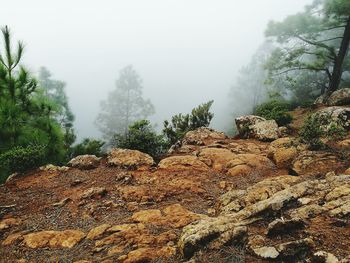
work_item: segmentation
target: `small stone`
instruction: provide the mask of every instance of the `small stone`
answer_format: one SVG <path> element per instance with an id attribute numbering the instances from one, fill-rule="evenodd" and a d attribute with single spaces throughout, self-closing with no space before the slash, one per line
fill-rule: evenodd
<path id="1" fill-rule="evenodd" d="M 259 257 L 266 259 L 275 259 L 279 256 L 279 252 L 277 251 L 275 247 L 261 247 L 257 248 L 253 248 L 253 252 Z"/>

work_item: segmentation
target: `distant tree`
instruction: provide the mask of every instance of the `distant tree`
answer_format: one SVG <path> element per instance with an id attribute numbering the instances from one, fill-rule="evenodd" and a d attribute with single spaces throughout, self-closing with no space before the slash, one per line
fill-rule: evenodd
<path id="1" fill-rule="evenodd" d="M 144 119 L 153 114 L 154 112 L 154 107 L 150 101 L 151 100 L 145 100 L 142 95 L 142 80 L 132 66 L 128 66 L 120 71 L 120 75 L 116 83 L 116 87 L 113 91 L 109 93 L 107 100 L 102 101 L 101 106 L 101 111 L 96 120 L 96 124 L 102 133 L 105 140 L 110 141 L 115 133 L 127 136 L 130 124 L 138 120 Z"/>
<path id="2" fill-rule="evenodd" d="M 317 85 L 320 89 L 320 93 L 324 93 L 328 96 L 341 86 L 342 78 L 344 72 L 349 71 L 350 59 L 348 55 L 348 51 L 350 40 L 350 2 L 347 0 L 315 0 L 312 5 L 306 7 L 305 12 L 289 16 L 282 22 L 270 22 L 265 36 L 275 39 L 279 46 L 275 49 L 266 65 L 272 78 L 276 76 L 285 75 L 288 80 L 295 80 L 300 83 L 299 73 L 303 71 L 309 72 L 307 77 L 312 83 Z M 326 77 L 320 77 L 321 73 Z"/>
<path id="3" fill-rule="evenodd" d="M 82 142 L 76 145 L 71 148 L 71 157 L 74 157 L 80 155 L 85 155 L 87 154 L 92 155 L 101 156 L 103 155 L 102 148 L 105 143 L 103 141 L 94 139 L 86 138 L 82 141 Z"/>
<path id="4" fill-rule="evenodd" d="M 39 86 L 43 91 L 43 95 L 55 103 L 56 109 L 54 117 L 61 126 L 64 132 L 64 140 L 65 148 L 68 150 L 75 141 L 76 137 L 73 126 L 74 119 L 74 115 L 71 110 L 69 106 L 68 98 L 66 94 L 65 89 L 66 84 L 62 81 L 52 79 L 51 74 L 46 67 L 41 67 L 39 71 Z"/>
<path id="5" fill-rule="evenodd" d="M 130 125 L 126 136 L 123 134 L 115 134 L 113 139 L 112 146 L 120 148 L 138 150 L 148 154 L 155 158 L 159 158 L 167 150 L 168 146 L 167 142 L 165 140 L 163 135 L 157 135 L 153 128 L 148 120 L 141 120 L 135 122 L 131 125 Z"/>
<path id="6" fill-rule="evenodd" d="M 215 115 L 209 111 L 214 101 L 212 100 L 208 102 L 200 105 L 192 110 L 190 114 L 186 114 L 184 115 L 180 113 L 172 117 L 171 123 L 165 119 L 164 124 L 163 132 L 170 144 L 173 144 L 182 139 L 185 134 L 189 131 L 194 130 L 201 127 L 208 127 L 211 121 L 214 116 Z"/>

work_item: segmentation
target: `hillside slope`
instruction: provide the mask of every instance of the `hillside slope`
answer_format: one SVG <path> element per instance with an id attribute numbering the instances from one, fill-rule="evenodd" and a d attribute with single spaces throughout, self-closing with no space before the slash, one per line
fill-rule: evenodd
<path id="1" fill-rule="evenodd" d="M 350 136 L 329 150 L 313 152 L 295 138 L 286 136 L 268 143 L 252 139 L 232 139 L 219 132 L 202 128 L 187 134 L 181 145 L 172 149 L 172 153 L 157 164 L 152 164 L 148 156 L 136 151 L 123 151 L 117 150 L 106 159 L 92 161 L 87 157 L 80 159 L 71 167 L 46 166 L 22 176 L 13 178 L 0 187 L 0 262 L 165 262 L 259 262 L 339 262 L 350 262 L 350 172 L 345 170 L 350 166 Z M 297 130 L 301 119 L 307 113 L 295 112 L 296 119 L 293 127 Z"/>

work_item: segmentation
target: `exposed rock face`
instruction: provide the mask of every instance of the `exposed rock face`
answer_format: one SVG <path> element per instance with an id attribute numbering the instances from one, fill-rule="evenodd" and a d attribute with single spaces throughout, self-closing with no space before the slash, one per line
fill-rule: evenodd
<path id="1" fill-rule="evenodd" d="M 226 135 L 222 132 L 215 131 L 214 129 L 206 128 L 207 127 L 197 128 L 196 130 L 187 132 L 182 141 L 182 145 L 205 145 L 205 141 L 208 140 L 222 140 L 226 139 Z"/>
<path id="2" fill-rule="evenodd" d="M 208 170 L 208 166 L 204 163 L 197 157 L 192 155 L 185 155 L 183 156 L 174 156 L 168 157 L 160 161 L 160 162 L 158 166 L 160 169 L 177 170 L 191 169 L 196 170 Z"/>
<path id="3" fill-rule="evenodd" d="M 94 155 L 81 155 L 79 156 L 78 156 L 69 161 L 68 165 L 72 167 L 82 169 L 82 170 L 87 169 L 93 169 L 98 167 L 100 163 L 100 159 L 102 158 L 99 158 Z"/>
<path id="4" fill-rule="evenodd" d="M 307 146 L 303 144 L 302 144 L 295 138 L 287 137 L 283 137 L 285 138 L 280 138 L 272 142 L 271 143 L 269 147 L 268 157 L 272 159 L 275 163 L 278 168 L 290 168 L 293 161 L 298 155 L 301 151 L 306 150 Z"/>
<path id="5" fill-rule="evenodd" d="M 81 241 L 85 236 L 84 232 L 77 230 L 67 230 L 63 231 L 44 231 L 28 234 L 23 236 L 25 245 L 33 249 L 38 248 L 50 247 L 51 248 L 71 248 Z"/>
<path id="6" fill-rule="evenodd" d="M 345 89 L 340 89 L 332 93 L 328 100 L 327 104 L 330 106 L 339 106 L 346 105 L 350 104 L 350 88 L 343 88 Z"/>
<path id="7" fill-rule="evenodd" d="M 43 166 L 39 168 L 39 169 L 43 171 L 56 172 L 56 171 L 59 172 L 67 172 L 69 169 L 69 167 L 63 166 L 57 166 L 50 164 Z"/>
<path id="8" fill-rule="evenodd" d="M 320 116 L 320 120 L 322 125 L 324 129 L 327 129 L 329 125 L 333 122 L 338 124 L 342 126 L 349 131 L 350 127 L 350 108 L 346 107 L 341 107 L 333 106 L 335 107 L 330 107 L 323 109 L 320 110 L 315 113 Z"/>
<path id="9" fill-rule="evenodd" d="M 243 116 L 235 119 L 236 125 L 239 133 L 242 138 L 254 138 L 263 141 L 270 141 L 278 139 L 280 136 L 279 128 L 275 120 L 267 120 L 261 117 L 252 115 L 246 115 L 248 116 Z"/>
<path id="10" fill-rule="evenodd" d="M 330 153 L 320 152 L 304 151 L 299 154 L 298 157 L 294 159 L 292 166 L 292 170 L 296 175 L 313 173 L 317 172 L 318 173 L 325 173 L 336 170 L 337 168 L 342 167 L 338 157 Z"/>
<path id="11" fill-rule="evenodd" d="M 184 256 L 189 257 L 202 246 L 205 246 L 220 239 L 223 234 L 243 226 L 249 227 L 252 222 L 256 221 L 265 214 L 274 214 L 274 211 L 280 211 L 287 208 L 290 203 L 302 198 L 308 198 L 312 201 L 305 206 L 293 209 L 287 212 L 287 216 L 291 215 L 293 219 L 287 220 L 276 220 L 270 224 L 267 233 L 269 236 L 289 234 L 300 229 L 304 226 L 304 221 L 298 218 L 308 219 L 323 213 L 327 213 L 331 216 L 340 217 L 344 217 L 350 213 L 347 209 L 350 201 L 348 191 L 344 190 L 349 188 L 350 183 L 350 175 L 345 175 L 337 176 L 330 174 L 324 180 L 310 180 L 299 182 L 296 177 L 288 176 L 275 178 L 275 181 L 268 179 L 260 182 L 246 190 L 233 190 L 227 193 L 221 198 L 222 212 L 217 218 L 209 218 L 203 219 L 184 228 L 179 241 L 179 247 Z M 309 238 L 282 243 L 274 246 L 264 246 L 263 242 L 257 242 L 251 247 L 256 255 L 265 258 L 277 258 L 292 257 L 298 255 L 303 255 L 311 249 L 314 245 L 313 241 Z M 303 208 L 307 208 L 313 205 L 317 205 L 321 207 L 320 213 L 311 213 L 304 217 L 299 209 Z M 265 184 L 268 188 L 269 192 L 265 193 L 263 187 Z M 264 195 L 254 193 L 258 190 Z"/>
<path id="12" fill-rule="evenodd" d="M 135 169 L 141 167 L 146 167 L 154 165 L 154 161 L 152 157 L 147 154 L 141 152 L 136 150 L 122 149 L 112 149 L 108 154 L 107 159 L 108 165 L 113 166 L 115 166 L 123 168 Z"/>

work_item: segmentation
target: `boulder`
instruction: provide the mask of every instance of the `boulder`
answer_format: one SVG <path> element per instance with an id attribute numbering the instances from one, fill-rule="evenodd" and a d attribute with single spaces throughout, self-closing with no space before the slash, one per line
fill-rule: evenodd
<path id="1" fill-rule="evenodd" d="M 239 133 L 242 138 L 254 138 L 263 141 L 270 141 L 278 139 L 280 136 L 279 128 L 275 120 L 267 120 L 261 117 L 253 115 L 246 115 L 248 116 L 243 116 L 235 119 L 236 125 Z"/>
<path id="2" fill-rule="evenodd" d="M 168 157 L 160 161 L 159 165 L 157 166 L 161 169 L 174 170 L 201 170 L 203 171 L 208 170 L 208 166 L 197 157 L 192 155 L 184 155 L 182 156 L 174 156 Z"/>
<path id="3" fill-rule="evenodd" d="M 108 229 L 111 227 L 109 224 L 103 224 L 101 225 L 96 227 L 90 230 L 86 237 L 88 239 L 93 240 L 98 238 L 102 236 L 106 231 Z"/>
<path id="4" fill-rule="evenodd" d="M 186 133 L 182 141 L 182 145 L 205 145 L 205 141 L 208 140 L 222 140 L 226 139 L 226 135 L 222 132 L 214 131 L 216 130 L 212 129 L 206 127 L 202 127 L 192 131 L 190 131 Z"/>
<path id="5" fill-rule="evenodd" d="M 68 166 L 84 170 L 85 169 L 93 169 L 98 167 L 100 163 L 100 159 L 102 158 L 97 157 L 94 155 L 80 155 L 74 158 L 69 161 Z"/>
<path id="6" fill-rule="evenodd" d="M 303 255 L 307 253 L 311 250 L 314 245 L 314 244 L 313 240 L 309 238 L 293 241 L 283 243 L 276 246 L 276 250 L 279 252 L 279 256 L 283 258 L 283 257 L 294 258 L 292 257 Z"/>
<path id="7" fill-rule="evenodd" d="M 267 234 L 269 236 L 275 236 L 279 235 L 288 234 L 297 230 L 299 230 L 305 227 L 305 221 L 299 218 L 294 218 L 289 220 L 277 219 L 275 220 L 268 225 Z"/>
<path id="8" fill-rule="evenodd" d="M 176 247 L 166 246 L 165 247 L 157 248 L 152 248 L 148 247 L 144 248 L 139 248 L 128 253 L 126 257 L 122 258 L 124 263 L 146 262 L 150 262 L 158 258 L 162 258 L 165 259 L 175 255 L 176 251 Z"/>
<path id="9" fill-rule="evenodd" d="M 123 149 L 115 148 L 117 149 L 113 149 L 108 153 L 107 160 L 108 165 L 113 166 L 122 167 L 120 168 L 136 169 L 140 167 L 148 167 L 154 165 L 154 161 L 152 157 L 149 155 L 136 150 Z"/>
<path id="10" fill-rule="evenodd" d="M 235 159 L 237 155 L 232 152 L 228 149 L 218 148 L 204 148 L 199 152 L 198 156 L 199 160 L 200 160 L 210 166 L 214 169 L 218 171 L 224 171 L 224 170 L 229 162 Z"/>
<path id="11" fill-rule="evenodd" d="M 264 246 L 262 247 L 257 247 L 252 249 L 253 253 L 257 256 L 263 259 L 275 259 L 279 256 L 279 252 L 277 251 L 275 247 Z"/>
<path id="12" fill-rule="evenodd" d="M 69 169 L 69 167 L 63 166 L 58 166 L 50 164 L 44 166 L 42 166 L 38 169 L 42 171 L 55 172 L 67 172 Z"/>
<path id="13" fill-rule="evenodd" d="M 332 93 L 328 99 L 327 104 L 330 106 L 336 106 L 349 105 L 350 103 L 350 88 L 342 88 L 344 89 L 340 89 Z"/>
<path id="14" fill-rule="evenodd" d="M 253 173 L 260 174 L 265 172 L 274 168 L 274 164 L 266 157 L 262 155 L 252 154 L 237 154 L 233 160 L 229 161 L 226 165 L 227 174 L 231 176 L 242 175 L 249 175 Z"/>
<path id="15" fill-rule="evenodd" d="M 318 251 L 314 253 L 312 257 L 312 262 L 319 263 L 337 263 L 340 261 L 334 255 L 325 251 Z"/>
<path id="16" fill-rule="evenodd" d="M 71 248 L 81 241 L 85 236 L 84 232 L 77 230 L 66 230 L 64 231 L 42 231 L 28 234 L 23 236 L 23 241 L 26 246 L 33 249 L 40 248 L 50 247 L 51 248 Z"/>
<path id="17" fill-rule="evenodd" d="M 342 126 L 344 128 L 348 130 L 350 130 L 350 108 L 348 107 L 342 107 L 334 106 L 332 107 L 328 107 L 320 110 L 315 113 L 316 114 L 320 117 L 320 121 L 323 129 L 326 131 L 331 123 L 335 123 Z"/>
<path id="18" fill-rule="evenodd" d="M 300 153 L 294 160 L 292 164 L 291 171 L 292 175 L 318 174 L 326 174 L 327 172 L 334 171 L 341 167 L 343 165 L 339 162 L 339 158 L 335 155 L 331 153 L 325 152 L 305 151 Z"/>

